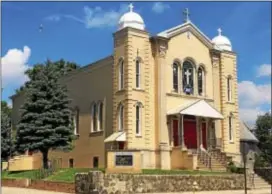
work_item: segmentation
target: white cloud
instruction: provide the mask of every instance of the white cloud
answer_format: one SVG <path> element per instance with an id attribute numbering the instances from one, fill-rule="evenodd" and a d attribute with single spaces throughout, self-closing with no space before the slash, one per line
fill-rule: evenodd
<path id="1" fill-rule="evenodd" d="M 8 50 L 8 51 L 5 56 L 1 58 L 2 68 L 2 73 L 3 79 L 2 77 L 3 82 L 3 86 L 5 89 L 5 86 L 10 85 L 18 86 L 25 82 L 28 78 L 27 77 L 24 73 L 29 67 L 27 63 L 31 54 L 31 50 L 28 46 L 24 46 L 23 50 L 22 50 L 16 48 Z"/>
<path id="2" fill-rule="evenodd" d="M 238 84 L 238 86 L 239 98 L 241 107 L 254 107 L 265 104 L 271 104 L 271 84 L 270 84 L 257 85 L 251 81 L 243 81 Z"/>
<path id="3" fill-rule="evenodd" d="M 57 22 L 60 21 L 61 17 L 60 15 L 51 15 L 49 16 L 48 16 L 44 19 L 46 20 L 53 21 Z"/>
<path id="4" fill-rule="evenodd" d="M 265 114 L 265 111 L 264 111 L 257 107 L 258 108 L 240 108 L 239 111 L 240 119 L 245 122 L 251 127 L 253 127 L 257 118 L 258 115 L 262 115 Z"/>
<path id="5" fill-rule="evenodd" d="M 163 13 L 165 10 L 170 8 L 170 6 L 169 5 L 162 2 L 155 2 L 152 7 L 152 11 L 156 13 Z"/>
<path id="6" fill-rule="evenodd" d="M 271 84 L 262 84 L 258 85 L 251 81 L 243 81 L 238 84 L 239 104 L 239 111 L 240 119 L 241 119 L 251 126 L 251 127 L 254 126 L 258 114 L 264 114 L 266 111 L 261 108 L 261 106 L 267 106 L 271 105 Z"/>
<path id="7" fill-rule="evenodd" d="M 82 18 L 72 15 L 57 14 L 46 17 L 45 20 L 57 22 L 64 18 L 73 20 L 84 24 L 86 28 L 100 28 L 112 26 L 117 26 L 119 18 L 128 10 L 128 5 L 126 5 L 122 4 L 118 10 L 105 10 L 102 8 L 98 6 L 92 8 L 92 7 L 85 6 L 84 9 L 84 17 Z"/>
<path id="8" fill-rule="evenodd" d="M 264 64 L 260 66 L 257 71 L 257 77 L 270 76 L 271 76 L 271 64 Z"/>

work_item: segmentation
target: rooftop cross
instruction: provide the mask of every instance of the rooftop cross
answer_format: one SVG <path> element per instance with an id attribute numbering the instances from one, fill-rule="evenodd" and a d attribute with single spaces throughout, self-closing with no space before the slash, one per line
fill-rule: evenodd
<path id="1" fill-rule="evenodd" d="M 134 7 L 132 3 L 130 3 L 129 6 L 130 12 L 133 12 L 133 9 Z"/>
<path id="2" fill-rule="evenodd" d="M 221 28 L 218 28 L 218 35 L 221 36 L 222 32 Z"/>
<path id="3" fill-rule="evenodd" d="M 185 16 L 184 22 L 188 22 L 190 19 L 189 18 L 190 12 L 189 14 L 189 9 L 187 8 L 183 11 L 183 15 Z"/>

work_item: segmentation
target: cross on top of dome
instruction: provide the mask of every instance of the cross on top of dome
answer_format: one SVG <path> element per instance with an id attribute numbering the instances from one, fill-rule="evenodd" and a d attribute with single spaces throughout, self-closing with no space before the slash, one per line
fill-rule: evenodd
<path id="1" fill-rule="evenodd" d="M 218 28 L 217 32 L 218 30 L 218 35 L 221 36 L 222 34 L 222 30 L 223 29 L 219 28 Z"/>
<path id="2" fill-rule="evenodd" d="M 130 3 L 128 7 L 129 7 L 130 12 L 133 12 L 133 9 L 134 7 L 132 3 Z"/>

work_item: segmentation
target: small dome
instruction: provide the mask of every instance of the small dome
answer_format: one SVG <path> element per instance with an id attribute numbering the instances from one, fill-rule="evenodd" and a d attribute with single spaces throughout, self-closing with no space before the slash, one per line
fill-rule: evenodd
<path id="1" fill-rule="evenodd" d="M 232 51 L 232 46 L 230 41 L 227 37 L 222 35 L 222 31 L 219 27 L 218 32 L 218 36 L 217 36 L 212 39 L 212 43 L 217 46 L 221 49 L 223 50 Z"/>
<path id="2" fill-rule="evenodd" d="M 119 30 L 120 30 L 126 27 L 130 27 L 142 30 L 146 29 L 145 28 L 144 22 L 142 18 L 138 13 L 134 12 L 133 11 L 133 5 L 131 4 L 129 5 L 130 11 L 124 14 L 120 19 L 118 23 L 119 23 Z"/>

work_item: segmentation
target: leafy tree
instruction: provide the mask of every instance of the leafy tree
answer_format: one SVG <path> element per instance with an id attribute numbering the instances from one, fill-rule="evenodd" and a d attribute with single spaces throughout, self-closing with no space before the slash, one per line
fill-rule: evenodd
<path id="1" fill-rule="evenodd" d="M 72 113 L 69 107 L 70 102 L 67 95 L 67 91 L 65 87 L 59 84 L 59 79 L 61 75 L 65 74 L 68 70 L 65 69 L 62 61 L 56 64 L 48 60 L 45 65 L 39 64 L 26 72 L 30 80 L 27 83 L 25 89 L 25 100 L 21 110 L 21 118 L 17 127 L 17 140 L 16 138 L 17 151 L 23 153 L 28 150 L 34 152 L 40 151 L 43 156 L 43 166 L 46 170 L 48 167 L 48 154 L 49 150 L 62 149 L 71 149 L 72 147 L 73 132 L 72 117 Z"/>
<path id="2" fill-rule="evenodd" d="M 11 132 L 11 121 L 10 117 L 11 113 L 11 109 L 10 109 L 5 101 L 1 101 L 1 158 L 4 160 L 8 160 L 9 156 L 10 156 L 12 147 Z"/>
<path id="3" fill-rule="evenodd" d="M 259 141 L 259 147 L 262 152 L 261 157 L 263 157 L 265 161 L 271 164 L 272 166 L 272 130 L 271 132 L 272 126 L 272 120 L 271 113 L 268 112 L 263 115 L 258 116 L 257 120 L 256 121 L 256 135 Z"/>

